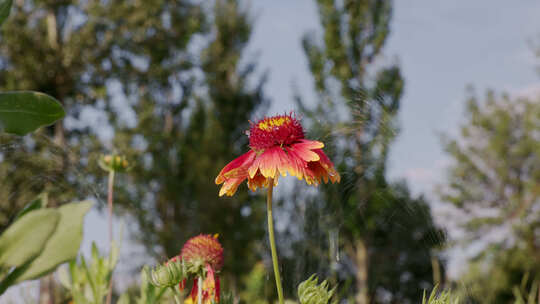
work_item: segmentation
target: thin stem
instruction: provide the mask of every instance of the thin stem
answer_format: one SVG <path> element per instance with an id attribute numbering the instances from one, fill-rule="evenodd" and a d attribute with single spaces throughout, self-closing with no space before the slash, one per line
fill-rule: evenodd
<path id="1" fill-rule="evenodd" d="M 182 303 L 180 299 L 174 286 L 169 287 L 171 288 L 173 292 L 173 296 L 176 304 L 182 304 Z"/>
<path id="2" fill-rule="evenodd" d="M 113 233 L 112 225 L 113 207 L 113 195 L 114 177 L 115 173 L 113 169 L 109 171 L 108 186 L 108 230 L 109 242 L 112 249 Z"/>
<path id="3" fill-rule="evenodd" d="M 108 233 L 109 237 L 110 249 L 112 252 L 113 242 L 113 231 L 112 227 L 113 207 L 113 200 L 114 178 L 114 170 L 109 170 L 108 187 Z M 112 274 L 111 274 L 106 302 L 106 304 L 111 304 L 112 296 L 112 285 L 113 281 L 112 278 Z"/>
<path id="4" fill-rule="evenodd" d="M 283 304 L 284 303 L 282 287 L 281 279 L 279 270 L 277 253 L 274 235 L 273 219 L 272 210 L 272 201 L 273 189 L 274 181 L 270 177 L 269 182 L 267 198 L 267 206 L 268 228 L 269 238 L 270 242 L 273 267 L 277 290 L 278 294 L 279 304 Z"/>
<path id="5" fill-rule="evenodd" d="M 197 300 L 198 298 L 198 304 L 202 304 L 202 295 L 203 285 L 202 287 L 203 283 L 202 277 L 201 275 L 198 279 L 198 295 Z"/>

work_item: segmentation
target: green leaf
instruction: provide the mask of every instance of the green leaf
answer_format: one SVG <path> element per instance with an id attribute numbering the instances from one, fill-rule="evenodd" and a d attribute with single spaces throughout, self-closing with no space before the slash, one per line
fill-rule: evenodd
<path id="1" fill-rule="evenodd" d="M 15 219 L 19 219 L 20 218 L 24 215 L 31 211 L 43 208 L 45 208 L 48 203 L 48 197 L 47 193 L 42 193 L 44 194 L 41 194 L 32 201 L 24 206 L 24 208 L 20 211 L 18 213 L 15 217 Z"/>
<path id="2" fill-rule="evenodd" d="M 24 272 L 31 262 L 31 260 L 30 260 L 23 265 L 18 267 L 13 268 L 6 277 L 4 277 L 0 283 L 0 295 L 4 293 L 9 287 L 16 284 L 15 282 L 18 277 L 19 276 Z"/>
<path id="3" fill-rule="evenodd" d="M 82 239 L 82 229 L 84 216 L 92 206 L 92 202 L 81 202 L 77 203 L 72 203 L 64 205 L 57 209 L 61 215 L 56 230 L 47 243 L 43 251 L 38 257 L 34 259 L 26 270 L 17 280 L 17 282 L 38 278 L 54 270 L 59 265 L 76 258 Z"/>
<path id="4" fill-rule="evenodd" d="M 24 264 L 41 253 L 54 232 L 60 219 L 60 213 L 52 209 L 41 209 L 30 212 L 9 226 L 0 237 L 0 266 L 16 267 Z"/>
<path id="5" fill-rule="evenodd" d="M 12 4 L 12 0 L 0 0 L 0 26 L 6 20 L 10 13 L 11 8 Z"/>
<path id="6" fill-rule="evenodd" d="M 59 102 L 52 97 L 43 93 L 27 91 L 13 92 L 0 93 L 0 127 L 4 132 L 11 133 L 18 135 L 24 135 L 35 130 L 40 127 L 52 124 L 59 119 L 63 118 L 65 114 L 64 110 Z"/>

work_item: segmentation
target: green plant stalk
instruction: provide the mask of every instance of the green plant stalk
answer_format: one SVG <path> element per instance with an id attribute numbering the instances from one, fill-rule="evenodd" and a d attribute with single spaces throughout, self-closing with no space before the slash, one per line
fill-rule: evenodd
<path id="1" fill-rule="evenodd" d="M 115 174 L 114 170 L 110 170 L 109 172 L 108 183 L 108 200 L 107 198 L 108 204 L 108 230 L 109 242 L 112 249 L 113 235 L 112 223 L 113 209 L 113 200 L 114 180 Z"/>
<path id="2" fill-rule="evenodd" d="M 178 294 L 178 293 L 174 286 L 169 287 L 172 289 L 174 299 L 176 304 L 182 304 L 182 302 L 179 297 Z"/>
<path id="3" fill-rule="evenodd" d="M 274 233 L 273 221 L 272 208 L 272 203 L 273 189 L 274 181 L 270 177 L 269 182 L 267 198 L 267 210 L 268 226 L 269 240 L 270 242 L 272 259 L 274 274 L 276 282 L 276 286 L 278 294 L 279 304 L 283 304 L 284 303 L 282 287 L 281 279 L 279 271 L 278 259 L 277 254 Z"/>
<path id="4" fill-rule="evenodd" d="M 108 205 L 108 233 L 109 237 L 110 249 L 112 252 L 113 242 L 113 231 L 112 227 L 113 207 L 113 198 L 114 182 L 114 178 L 115 174 L 114 170 L 110 170 L 108 180 L 108 199 L 107 197 Z M 112 272 L 111 274 L 108 291 L 106 300 L 106 304 L 111 304 L 112 294 Z"/>
<path id="5" fill-rule="evenodd" d="M 198 279 L 198 295 L 197 300 L 198 298 L 198 304 L 202 304 L 202 298 L 203 282 L 202 277 L 201 275 Z"/>

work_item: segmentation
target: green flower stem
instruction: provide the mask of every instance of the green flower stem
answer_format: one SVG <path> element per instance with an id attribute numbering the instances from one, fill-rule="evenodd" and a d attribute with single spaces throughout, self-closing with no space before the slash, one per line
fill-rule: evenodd
<path id="1" fill-rule="evenodd" d="M 274 273 L 276 284 L 278 294 L 279 304 L 283 304 L 284 303 L 282 287 L 281 279 L 279 270 L 277 253 L 274 235 L 273 219 L 272 210 L 272 201 L 273 189 L 274 181 L 270 177 L 269 182 L 267 198 L 267 206 L 268 228 L 269 238 L 271 247 L 271 251 Z"/>
<path id="2" fill-rule="evenodd" d="M 170 286 L 170 287 L 172 290 L 174 299 L 176 304 L 182 304 L 182 302 L 179 297 L 178 294 L 177 290 L 176 290 L 175 286 Z"/>
<path id="3" fill-rule="evenodd" d="M 109 241 L 112 248 L 113 235 L 112 226 L 113 206 L 113 196 L 114 178 L 115 174 L 114 170 L 110 170 L 109 172 L 108 185 L 108 227 Z"/>
<path id="4" fill-rule="evenodd" d="M 108 180 L 108 232 L 110 245 L 110 249 L 112 252 L 113 242 L 113 231 L 112 227 L 113 207 L 113 200 L 114 178 L 114 170 L 110 170 Z M 112 278 L 112 274 L 111 274 L 106 302 L 106 304 L 110 304 L 112 299 L 112 285 L 113 281 Z"/>
<path id="5" fill-rule="evenodd" d="M 201 275 L 198 279 L 198 295 L 197 300 L 198 298 L 198 304 L 202 304 L 202 297 L 203 283 L 203 279 Z"/>

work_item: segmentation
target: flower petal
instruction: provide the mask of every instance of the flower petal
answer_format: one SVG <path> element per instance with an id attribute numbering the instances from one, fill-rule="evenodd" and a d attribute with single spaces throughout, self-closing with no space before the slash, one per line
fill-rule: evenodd
<path id="1" fill-rule="evenodd" d="M 179 290 L 182 291 L 186 288 L 185 287 L 187 279 L 183 279 L 179 284 Z"/>
<path id="2" fill-rule="evenodd" d="M 234 195 L 236 191 L 239 186 L 247 177 L 248 176 L 240 178 L 235 178 L 227 179 L 221 188 L 219 193 L 219 197 L 225 195 L 230 196 Z"/>
<path id="3" fill-rule="evenodd" d="M 311 180 L 307 179 L 309 178 L 308 173 L 306 170 L 307 166 L 307 162 L 298 154 L 296 150 L 290 148 L 286 151 L 289 153 L 287 153 L 289 160 L 288 162 L 289 166 L 289 172 L 292 176 L 296 176 L 299 180 L 306 178 L 306 182 L 311 185 Z"/>
<path id="4" fill-rule="evenodd" d="M 281 158 L 280 154 L 285 152 L 279 147 L 272 147 L 272 148 L 265 150 L 262 154 L 258 155 L 248 170 L 249 177 L 253 179 L 258 172 L 266 178 L 275 178 L 281 166 Z"/>
<path id="5" fill-rule="evenodd" d="M 248 177 L 252 179 L 258 174 L 260 164 L 261 160 L 259 156 L 258 155 L 250 166 L 249 165 L 248 172 Z"/>
<path id="6" fill-rule="evenodd" d="M 198 283 L 199 279 L 195 277 L 193 287 L 190 295 L 193 302 L 195 303 L 197 299 L 198 287 Z"/>
<path id="7" fill-rule="evenodd" d="M 231 178 L 247 178 L 247 169 L 253 162 L 257 154 L 251 150 L 246 153 L 235 159 L 225 166 L 218 175 L 215 180 L 215 184 L 220 184 Z"/>
<path id="8" fill-rule="evenodd" d="M 288 171 L 290 170 L 290 162 L 289 158 L 287 154 L 283 149 L 279 149 L 275 154 L 274 157 L 276 158 L 276 162 L 279 163 L 278 168 L 279 173 L 283 176 L 286 176 Z M 277 178 L 277 173 L 276 176 Z"/>
<path id="9" fill-rule="evenodd" d="M 306 148 L 307 149 L 313 150 L 316 149 L 320 149 L 324 148 L 324 143 L 323 143 L 319 141 L 310 140 L 304 139 L 299 140 L 299 143 L 294 144 L 296 145 L 299 145 Z"/>
<path id="10" fill-rule="evenodd" d="M 205 295 L 203 298 L 204 301 L 210 303 L 215 300 L 215 303 L 219 303 L 220 293 L 220 284 L 219 279 L 210 265 L 206 264 L 206 279 L 204 280 L 203 287 L 204 291 L 206 291 Z"/>
<path id="11" fill-rule="evenodd" d="M 328 173 L 325 168 L 321 165 L 320 161 L 316 161 L 318 162 L 309 162 L 308 164 L 308 168 L 309 170 L 317 181 L 317 184 L 320 184 L 323 179 L 326 184 L 328 181 Z"/>
<path id="12" fill-rule="evenodd" d="M 258 189 L 256 188 L 263 188 L 267 183 L 267 178 L 265 178 L 260 172 L 256 172 L 258 173 L 252 178 L 248 178 L 248 186 L 250 190 L 255 191 Z"/>
<path id="13" fill-rule="evenodd" d="M 259 169 L 260 169 L 263 176 L 267 178 L 275 178 L 276 172 L 280 166 L 280 162 L 281 163 L 279 154 L 281 150 L 282 151 L 280 147 L 275 147 L 269 149 L 263 153 L 260 157 L 261 158 L 260 165 Z"/>
<path id="14" fill-rule="evenodd" d="M 313 142 L 302 143 L 298 143 L 291 145 L 290 150 L 291 150 L 295 151 L 298 156 L 302 159 L 307 162 L 314 161 L 318 161 L 319 159 L 319 155 L 311 150 L 310 146 L 318 146 L 312 143 L 318 143 L 313 141 Z"/>
<path id="15" fill-rule="evenodd" d="M 335 169 L 334 165 L 331 161 L 321 149 L 315 149 L 317 150 L 312 150 L 319 155 L 320 159 L 318 163 L 326 172 L 327 177 L 330 179 L 332 183 L 339 182 L 340 182 L 341 178 L 339 174 Z M 325 179 L 326 184 L 327 180 L 326 176 L 321 176 Z M 317 171 L 321 172 L 322 175 L 322 171 Z"/>

